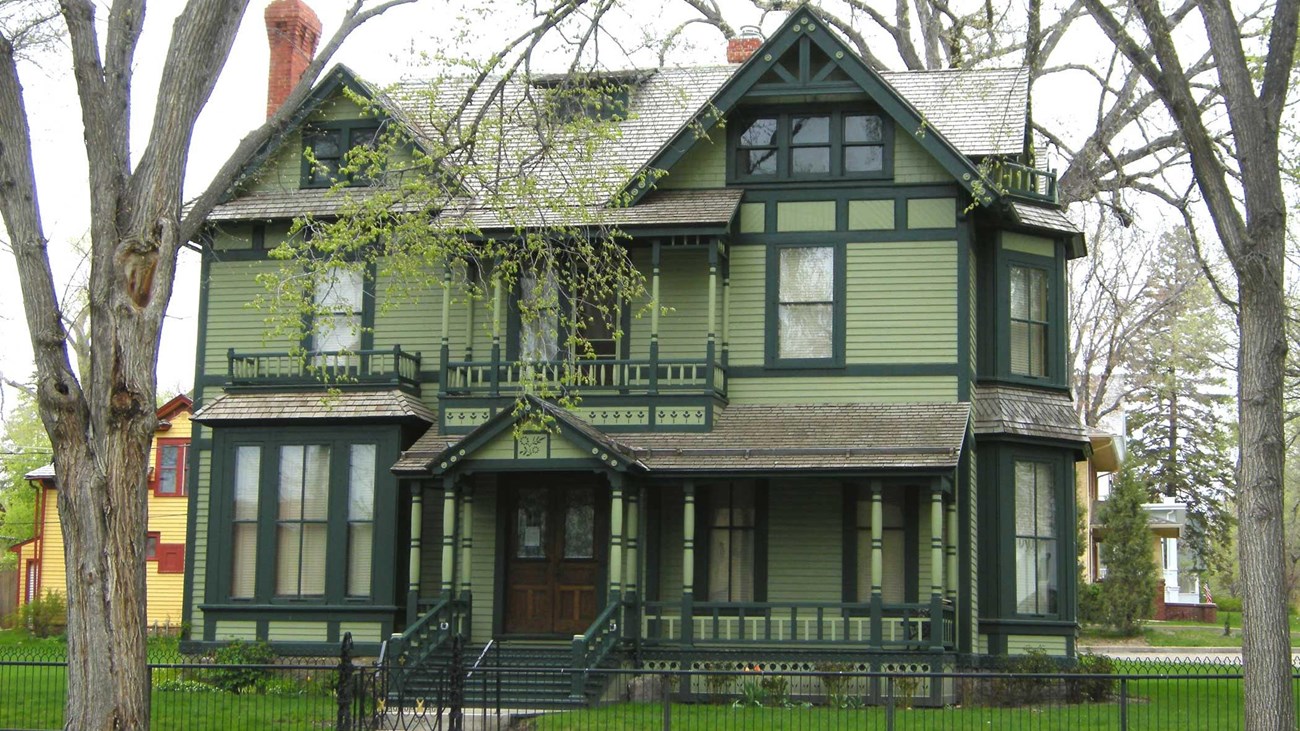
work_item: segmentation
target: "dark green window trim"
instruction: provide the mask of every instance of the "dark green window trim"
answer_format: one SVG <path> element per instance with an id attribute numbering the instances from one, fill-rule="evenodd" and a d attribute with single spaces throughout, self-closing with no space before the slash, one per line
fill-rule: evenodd
<path id="1" fill-rule="evenodd" d="M 737 112 L 728 124 L 727 182 L 731 184 L 741 183 L 748 184 L 799 182 L 803 181 L 824 183 L 830 180 L 888 180 L 893 178 L 894 158 L 894 125 L 892 119 L 876 108 L 815 105 L 801 107 L 745 110 Z M 826 148 L 829 162 L 827 171 L 796 173 L 792 171 L 792 163 L 799 150 L 811 151 Z M 828 117 L 828 137 L 825 142 L 800 141 L 796 137 L 797 127 L 796 120 L 811 117 Z M 863 116 L 875 117 L 880 127 L 880 140 L 854 140 L 851 134 L 846 136 L 846 119 Z M 846 171 L 846 163 L 858 151 L 879 149 L 881 165 L 879 170 Z M 745 172 L 746 164 L 741 162 L 752 153 L 768 153 L 775 162 L 771 174 L 750 174 Z M 774 127 L 771 137 L 763 141 L 744 139 L 746 131 L 758 120 L 771 120 Z"/>
<path id="2" fill-rule="evenodd" d="M 302 137 L 304 153 L 302 163 L 300 184 L 302 188 L 327 188 L 339 181 L 339 169 L 344 165 L 347 152 L 358 146 L 375 146 L 381 132 L 381 120 L 366 119 L 312 123 L 303 127 Z M 348 175 L 345 181 L 348 185 L 366 184 L 369 180 L 363 175 Z M 317 160 L 314 166 L 305 153 L 309 148 Z"/>
<path id="3" fill-rule="evenodd" d="M 768 247 L 766 267 L 765 365 L 769 368 L 843 368 L 845 361 L 846 246 L 842 243 L 801 243 L 797 244 L 773 244 Z M 780 288 L 781 251 L 797 248 L 832 248 L 833 274 L 833 299 L 830 303 L 832 320 L 831 341 L 831 351 L 829 357 L 805 358 L 782 358 L 780 354 L 780 318 L 783 305 L 801 303 L 783 303 Z"/>
<path id="4" fill-rule="evenodd" d="M 1049 258 L 1001 249 L 998 256 L 995 281 L 997 291 L 993 327 L 996 337 L 996 377 L 1001 380 L 1029 385 L 1066 388 L 1067 384 L 1065 273 L 1062 257 Z M 1046 327 L 1045 348 L 1046 365 L 1043 375 L 1013 372 L 1011 359 L 1012 322 L 1011 291 L 1013 271 L 1017 269 L 1039 270 L 1045 274 L 1047 312 L 1042 324 Z"/>
<path id="5" fill-rule="evenodd" d="M 1014 532 L 1016 559 L 1015 596 L 1017 616 L 1059 616 L 1060 584 L 1060 538 L 1061 526 L 1059 522 L 1060 476 L 1053 461 L 1048 459 L 1013 456 L 1012 465 Z M 1049 561 L 1054 560 L 1056 565 L 1055 575 L 1050 571 L 1041 577 L 1037 571 L 1031 571 L 1024 577 L 1021 572 L 1036 566 L 1044 553 Z M 1031 584 L 1035 595 L 1030 601 L 1035 611 L 1021 611 L 1022 578 L 1027 586 Z M 1050 525 L 1043 514 L 1043 504 L 1050 500 Z M 1022 553 L 1022 548 L 1031 549 L 1033 556 L 1032 560 Z M 1037 596 L 1044 587 L 1047 595 Z"/>
<path id="6" fill-rule="evenodd" d="M 1009 510 L 999 511 L 998 553 L 1002 567 L 1000 574 L 1008 577 L 1000 585 L 1002 611 L 997 614 L 1003 618 L 1072 620 L 1074 616 L 1075 588 L 1075 548 L 1074 463 L 1076 455 L 1066 450 L 1012 444 L 999 448 L 997 493 L 1000 497 L 999 504 L 1009 506 Z M 1019 462 L 1047 466 L 1053 480 L 1055 535 L 1055 555 L 1053 559 L 1056 593 L 1054 610 L 1037 613 L 1023 613 L 1019 611 L 1017 576 L 1018 561 L 1016 512 L 1017 508 L 1016 485 L 1016 466 Z"/>

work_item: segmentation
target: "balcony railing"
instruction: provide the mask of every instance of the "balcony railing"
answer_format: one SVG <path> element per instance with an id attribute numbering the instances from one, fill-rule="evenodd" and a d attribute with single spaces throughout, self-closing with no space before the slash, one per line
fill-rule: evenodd
<path id="1" fill-rule="evenodd" d="M 419 392 L 420 354 L 403 351 L 399 345 L 385 350 L 371 349 L 353 351 L 277 352 L 244 352 L 228 349 L 228 385 L 242 387 L 276 387 L 294 385 L 327 385 L 331 386 L 366 385 L 389 385 Z"/>
<path id="2" fill-rule="evenodd" d="M 443 391 L 449 395 L 473 395 L 494 396 L 515 394 L 524 386 L 570 387 L 585 393 L 650 394 L 669 392 L 707 392 L 726 393 L 726 371 L 721 365 L 707 360 L 669 359 L 621 360 L 602 359 L 540 362 L 452 361 L 444 365 Z"/>
<path id="3" fill-rule="evenodd" d="M 683 622 L 683 603 L 679 602 L 645 602 L 642 617 L 642 635 L 646 644 L 760 644 L 765 645 L 847 643 L 882 649 L 925 649 L 936 647 L 932 633 L 937 626 L 939 645 L 946 649 L 955 648 L 955 615 L 951 605 L 943 602 L 938 623 L 932 620 L 932 603 L 881 604 L 878 629 L 873 629 L 872 603 L 768 602 L 696 602 L 691 605 L 689 624 Z"/>
<path id="4" fill-rule="evenodd" d="M 1051 203 L 1057 203 L 1057 182 L 1055 173 L 1007 161 L 994 161 L 989 176 L 999 190 L 1011 195 Z"/>

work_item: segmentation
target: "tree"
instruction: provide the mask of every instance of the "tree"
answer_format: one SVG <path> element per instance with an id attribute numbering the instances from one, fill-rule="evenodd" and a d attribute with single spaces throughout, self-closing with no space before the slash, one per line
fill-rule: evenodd
<path id="1" fill-rule="evenodd" d="M 145 0 L 115 0 L 101 25 L 91 0 L 60 0 L 57 12 L 38 3 L 4 3 L 0 26 L 0 213 L 17 266 L 36 366 L 35 392 L 41 420 L 53 447 L 68 570 L 68 693 L 65 716 L 67 729 L 143 729 L 149 726 L 149 687 L 145 653 L 145 482 L 156 395 L 155 370 L 162 319 L 171 294 L 178 248 L 197 237 L 205 217 L 235 179 L 241 163 L 286 126 L 290 111 L 306 98 L 311 84 L 348 35 L 367 20 L 412 0 L 354 1 L 345 11 L 340 26 L 313 59 L 283 108 L 241 141 L 232 158 L 183 213 L 182 182 L 194 125 L 226 60 L 248 0 L 191 0 L 178 17 L 163 64 L 158 106 L 142 152 L 131 154 L 129 116 L 144 111 L 132 106 L 132 71 L 145 17 Z M 83 379 L 74 368 L 48 254 L 34 174 L 31 138 L 18 63 L 34 39 L 48 38 L 54 17 L 62 17 L 78 92 L 90 178 L 90 272 L 87 289 L 90 354 Z"/>
<path id="2" fill-rule="evenodd" d="M 1237 322 L 1240 334 L 1238 361 L 1238 397 L 1241 446 L 1237 472 L 1241 583 L 1243 588 L 1245 708 L 1248 729 L 1291 729 L 1295 727 L 1291 658 L 1284 580 L 1283 521 L 1284 448 L 1283 409 L 1284 367 L 1287 349 L 1284 285 L 1287 207 L 1282 185 L 1279 132 L 1294 63 L 1300 0 L 1278 0 L 1257 34 L 1267 45 L 1248 49 L 1242 39 L 1243 20 L 1225 0 L 1189 3 L 1168 16 L 1155 0 L 1133 0 L 1117 9 L 1101 0 L 1081 0 L 1098 25 L 1161 102 L 1187 149 L 1194 179 L 1237 282 Z M 1183 62 L 1188 50 L 1180 41 L 1208 45 L 1217 83 L 1209 91 L 1194 82 L 1197 64 Z M 1231 144 L 1222 144 L 1207 110 L 1221 97 Z"/>
<path id="3" fill-rule="evenodd" d="M 1143 336 L 1135 344 L 1125 364 L 1130 383 L 1128 468 L 1155 492 L 1176 498 L 1188 506 L 1189 520 L 1185 536 L 1200 565 L 1213 571 L 1225 568 L 1231 524 L 1231 496 L 1235 489 L 1234 462 L 1237 441 L 1234 426 L 1228 419 L 1232 404 L 1224 363 L 1231 328 L 1223 308 L 1204 279 L 1185 234 L 1168 234 L 1159 242 L 1150 285 L 1140 294 L 1141 308 L 1156 313 Z"/>
<path id="4" fill-rule="evenodd" d="M 1152 535 L 1143 505 L 1150 498 L 1148 489 L 1127 466 L 1114 476 L 1113 487 L 1100 520 L 1105 532 L 1101 548 L 1101 559 L 1107 570 L 1101 589 L 1101 605 L 1106 623 L 1126 636 L 1136 635 L 1140 629 L 1141 621 L 1150 617 L 1157 584 L 1156 568 L 1152 546 Z"/>
<path id="5" fill-rule="evenodd" d="M 6 548 L 34 536 L 36 515 L 35 502 L 36 492 L 25 478 L 26 474 L 50 462 L 51 456 L 47 437 L 38 416 L 34 400 L 20 391 L 19 402 L 8 416 L 3 419 L 3 430 L 0 434 L 0 547 Z M 14 554 L 6 550 L 0 553 L 0 566 L 12 565 Z"/>

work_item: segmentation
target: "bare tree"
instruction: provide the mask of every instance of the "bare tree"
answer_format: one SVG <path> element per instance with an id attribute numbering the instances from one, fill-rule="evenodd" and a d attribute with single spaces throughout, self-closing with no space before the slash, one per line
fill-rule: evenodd
<path id="1" fill-rule="evenodd" d="M 145 0 L 116 0 L 109 5 L 107 19 L 98 22 L 93 0 L 60 0 L 57 9 L 70 50 L 80 103 L 91 190 L 90 267 L 86 302 L 91 350 L 83 379 L 72 365 L 69 332 L 52 274 L 37 193 L 26 104 L 18 63 L 27 45 L 48 38 L 49 13 L 41 14 L 39 3 L 5 3 L 0 26 L 0 212 L 17 265 L 36 365 L 36 391 L 41 417 L 54 449 L 68 573 L 68 694 L 64 725 L 71 729 L 146 729 L 149 724 L 149 688 L 145 654 L 145 479 L 150 437 L 154 429 L 159 333 L 172 289 L 178 247 L 196 237 L 209 211 L 234 181 L 241 162 L 281 130 L 327 62 L 355 28 L 391 8 L 415 0 L 356 0 L 346 9 L 340 27 L 319 52 L 281 110 L 245 138 L 211 184 L 183 214 L 182 185 L 194 125 L 226 61 L 248 0 L 190 0 L 176 21 L 163 65 L 158 105 L 145 146 L 134 165 L 129 143 L 132 85 L 136 49 L 145 18 Z"/>

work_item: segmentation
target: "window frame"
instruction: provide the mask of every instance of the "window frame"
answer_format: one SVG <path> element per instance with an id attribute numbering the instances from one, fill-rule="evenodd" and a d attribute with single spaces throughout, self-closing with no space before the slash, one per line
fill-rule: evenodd
<path id="1" fill-rule="evenodd" d="M 1029 385 L 1063 388 L 1067 386 L 1068 371 L 1066 361 L 1065 285 L 1064 266 L 1058 241 L 1056 257 L 1049 257 L 1001 248 L 998 258 L 996 284 L 997 289 L 995 317 L 996 347 L 996 373 L 999 380 Z M 1016 268 L 1039 269 L 1045 274 L 1046 298 L 1045 374 L 1040 376 L 1012 372 L 1011 363 L 1011 288 L 1012 270 Z"/>
<path id="2" fill-rule="evenodd" d="M 1010 458 L 1010 480 L 1012 496 L 1011 525 L 1012 555 L 1017 557 L 1020 540 L 1033 540 L 1036 556 L 1038 545 L 1045 542 L 1052 543 L 1055 551 L 1054 563 L 1055 575 L 1048 587 L 1049 591 L 1054 587 L 1057 594 L 1055 607 L 1038 607 L 1044 611 L 1026 612 L 1020 610 L 1019 583 L 1019 570 L 1023 567 L 1020 561 L 1015 562 L 1017 574 L 1012 584 L 1012 601 L 1015 615 L 1023 617 L 1052 618 L 1061 616 L 1063 579 L 1062 558 L 1064 542 L 1062 538 L 1062 478 L 1059 467 L 1059 461 L 1044 456 L 1015 453 Z M 1033 513 L 1035 517 L 1034 533 L 1022 534 L 1017 523 L 1019 503 L 1018 471 L 1021 464 L 1033 465 L 1035 479 Z M 1037 507 L 1040 491 L 1038 470 L 1045 468 L 1053 483 L 1049 488 L 1053 503 L 1051 512 L 1053 521 L 1053 533 L 1049 535 L 1042 533 L 1037 521 L 1038 512 Z M 1037 587 L 1038 577 L 1035 573 L 1034 578 Z"/>
<path id="3" fill-rule="evenodd" d="M 616 301 L 608 305 L 614 308 L 617 320 L 611 337 L 588 340 L 594 345 L 598 343 L 608 343 L 612 352 L 606 353 L 597 352 L 595 357 L 588 357 L 583 353 L 578 353 L 569 345 L 575 313 L 575 305 L 565 271 L 553 269 L 556 293 L 554 307 L 556 322 L 556 357 L 552 360 L 525 360 L 521 341 L 525 326 L 521 306 L 524 295 L 525 273 L 517 276 L 508 296 L 504 347 L 502 355 L 507 361 L 520 363 L 553 364 L 573 362 L 577 363 L 598 364 L 603 361 L 626 359 L 630 340 L 626 336 L 630 326 L 631 308 L 621 296 L 616 296 Z"/>
<path id="4" fill-rule="evenodd" d="M 762 480 L 750 481 L 729 481 L 697 486 L 696 491 L 695 540 L 695 584 L 693 594 L 697 602 L 710 601 L 711 538 L 713 527 L 712 512 L 716 491 L 726 491 L 729 497 L 736 489 L 753 491 L 754 524 L 752 528 L 753 536 L 753 600 L 720 602 L 737 604 L 760 603 L 767 601 L 769 493 L 768 481 Z M 735 611 L 723 609 L 720 613 L 725 614 Z"/>
<path id="5" fill-rule="evenodd" d="M 375 291 L 376 265 L 372 262 L 364 265 L 359 271 L 361 278 L 361 297 L 360 308 L 352 313 L 357 320 L 359 346 L 356 351 L 366 351 L 374 349 L 374 323 L 377 309 Z M 318 350 L 316 344 L 318 335 L 312 314 L 304 315 L 302 336 L 300 342 L 301 347 L 309 356 L 323 352 L 337 352 Z M 353 358 L 340 358 L 337 367 L 346 367 Z M 312 291 L 313 307 L 317 306 L 315 299 L 316 293 Z M 338 313 L 343 311 L 331 311 L 331 316 Z M 359 353 L 354 352 L 352 356 L 357 357 Z M 320 363 L 317 365 L 329 365 L 329 363 Z"/>
<path id="6" fill-rule="evenodd" d="M 1012 376 L 1031 379 L 1044 379 L 1050 376 L 1053 360 L 1051 338 L 1052 328 L 1050 303 L 1052 290 L 1050 285 L 1051 273 L 1047 268 L 1011 261 L 1007 268 L 1008 292 L 1009 297 L 1007 319 L 1008 343 L 1008 371 Z M 1028 300 L 1028 311 L 1024 317 L 1019 317 L 1015 310 L 1013 293 L 1021 271 L 1024 275 Z M 1018 324 L 1024 326 L 1027 367 L 1025 371 L 1017 371 L 1013 354 L 1018 338 L 1016 328 Z M 1035 273 L 1041 278 L 1042 319 L 1033 319 L 1033 300 L 1037 298 L 1039 293 L 1035 291 Z M 1042 328 L 1042 363 L 1034 364 L 1034 333 L 1036 328 Z"/>
<path id="7" fill-rule="evenodd" d="M 846 245 L 842 242 L 773 243 L 767 246 L 766 275 L 766 301 L 764 346 L 766 367 L 791 369 L 810 368 L 842 368 L 845 364 L 846 298 Z M 834 269 L 832 279 L 833 284 L 831 351 L 830 357 L 800 358 L 781 358 L 780 353 L 780 316 L 782 305 L 780 293 L 780 271 L 781 251 L 794 248 L 831 248 Z"/>
<path id="8" fill-rule="evenodd" d="M 188 497 L 188 490 L 185 480 L 188 463 L 188 449 L 190 442 L 190 438 L 158 438 L 156 442 L 153 474 L 151 487 L 154 497 L 167 499 Z M 166 492 L 162 490 L 163 478 L 163 451 L 168 448 L 174 448 L 178 450 L 176 467 L 174 469 L 176 476 L 175 484 L 177 489 L 173 492 Z"/>
<path id="9" fill-rule="evenodd" d="M 360 119 L 315 122 L 304 124 L 301 130 L 302 159 L 300 177 L 300 189 L 326 189 L 340 182 L 350 187 L 369 183 L 370 179 L 363 175 L 338 176 L 338 171 L 346 162 L 346 156 L 353 148 L 360 146 L 355 139 L 357 134 L 371 133 L 371 139 L 376 140 L 383 134 L 384 120 L 378 118 Z M 336 164 L 330 167 L 331 174 L 319 180 L 315 178 L 313 165 L 306 155 L 306 151 L 311 148 L 315 151 L 311 142 L 311 136 L 322 133 L 337 133 L 341 135 L 340 145 L 343 149 L 338 157 L 316 158 L 316 164 L 320 164 L 322 160 L 337 160 Z"/>
<path id="10" fill-rule="evenodd" d="M 833 180 L 891 180 L 894 176 L 894 125 L 891 118 L 880 108 L 872 104 L 854 105 L 811 105 L 795 107 L 757 107 L 739 112 L 728 122 L 727 169 L 727 183 L 759 184 L 770 183 L 811 182 L 823 183 Z M 791 172 L 794 149 L 800 147 L 816 147 L 830 146 L 830 163 L 828 172 L 796 174 Z M 827 143 L 794 143 L 792 122 L 793 118 L 829 116 L 829 138 Z M 852 116 L 875 116 L 881 121 L 881 139 L 880 143 L 862 142 L 845 142 L 844 119 Z M 746 149 L 776 149 L 778 167 L 772 175 L 756 175 L 743 172 L 739 157 Z M 845 154 L 849 147 L 881 147 L 882 164 L 879 171 L 845 172 Z M 775 145 L 741 145 L 741 137 L 752 122 L 765 118 L 775 118 L 777 122 Z"/>

